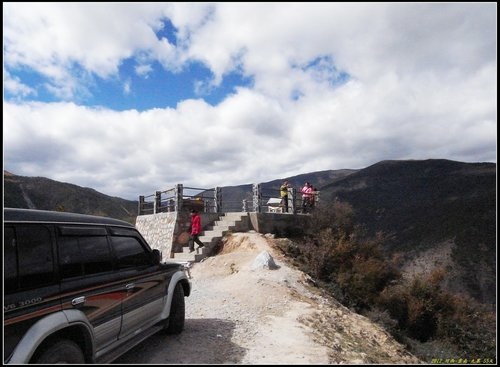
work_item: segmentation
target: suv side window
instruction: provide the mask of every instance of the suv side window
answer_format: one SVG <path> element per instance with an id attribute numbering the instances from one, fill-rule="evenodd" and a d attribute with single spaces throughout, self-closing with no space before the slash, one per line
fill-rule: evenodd
<path id="1" fill-rule="evenodd" d="M 27 225 L 25 226 L 16 226 L 16 242 L 18 254 L 18 270 L 19 284 L 20 288 L 31 289 L 41 286 L 51 284 L 55 281 L 54 276 L 54 267 L 51 234 L 49 230 L 46 226 L 38 225 Z"/>
<path id="2" fill-rule="evenodd" d="M 17 289 L 18 274 L 17 265 L 17 252 L 16 245 L 14 228 L 10 227 L 4 227 L 4 272 L 5 280 L 4 278 L 5 293 L 9 294 Z"/>
<path id="3" fill-rule="evenodd" d="M 62 278 L 67 278 L 113 271 L 112 257 L 104 228 L 82 227 L 59 227 L 61 235 L 58 240 L 60 270 Z"/>
<path id="4" fill-rule="evenodd" d="M 118 261 L 118 269 L 125 269 L 131 267 L 144 266 L 151 265 L 151 258 L 149 252 L 148 253 L 136 237 L 132 237 L 110 236 L 111 243 Z"/>

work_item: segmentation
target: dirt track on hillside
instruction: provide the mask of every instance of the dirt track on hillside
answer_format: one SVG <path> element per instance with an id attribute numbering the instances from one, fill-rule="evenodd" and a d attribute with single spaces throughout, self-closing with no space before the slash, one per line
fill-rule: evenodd
<path id="1" fill-rule="evenodd" d="M 191 296 L 186 299 L 186 322 L 184 331 L 179 335 L 173 336 L 156 334 L 115 361 L 122 364 L 315 364 L 346 363 L 350 364 L 371 363 L 390 364 L 419 363 L 418 359 L 408 353 L 384 331 L 365 318 L 353 313 L 333 300 L 328 300 L 315 288 L 308 285 L 307 278 L 303 273 L 288 266 L 273 245 L 273 240 L 256 233 L 236 233 L 228 237 L 221 253 L 193 266 L 191 270 L 193 291 Z M 255 259 L 264 250 L 272 255 L 279 268 L 274 270 L 263 268 L 251 269 Z"/>

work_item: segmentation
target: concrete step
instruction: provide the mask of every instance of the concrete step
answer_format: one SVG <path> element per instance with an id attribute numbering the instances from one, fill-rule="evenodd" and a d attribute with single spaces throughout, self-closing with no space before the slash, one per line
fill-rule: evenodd
<path id="1" fill-rule="evenodd" d="M 200 236 L 200 240 L 203 242 L 205 241 L 201 238 L 216 237 L 222 237 L 226 234 L 230 232 L 230 230 L 228 229 L 213 229 L 215 230 L 205 231 L 204 231 L 202 236 Z"/>
<path id="2" fill-rule="evenodd" d="M 238 222 L 242 222 L 239 220 L 231 220 L 227 219 L 225 220 L 219 220 L 215 221 L 213 225 L 216 226 L 233 226 L 237 225 Z"/>
<path id="3" fill-rule="evenodd" d="M 231 217 L 224 217 L 220 218 L 220 221 L 227 222 L 241 222 L 246 218 L 243 216 L 235 216 Z"/>
<path id="4" fill-rule="evenodd" d="M 201 254 L 202 254 L 202 252 L 203 248 L 198 249 L 197 246 L 199 245 L 195 244 L 195 251 L 191 253 L 190 254 L 188 245 L 183 247 L 183 252 L 177 253 L 175 253 L 174 257 L 175 261 L 187 261 L 194 262 L 195 260 L 195 256 Z"/>
<path id="5" fill-rule="evenodd" d="M 218 230 L 228 230 L 236 232 L 241 231 L 247 231 L 248 229 L 248 224 L 243 222 L 244 221 L 217 221 L 215 224 L 210 226 L 206 227 L 205 232 L 207 231 Z"/>
<path id="6" fill-rule="evenodd" d="M 221 224 L 223 225 L 217 225 L 209 226 L 205 229 L 204 233 L 209 232 L 207 231 L 227 230 L 231 230 L 235 228 L 237 226 L 233 225 L 227 225 Z"/>
<path id="7" fill-rule="evenodd" d="M 248 216 L 248 214 L 243 212 L 241 213 L 226 213 L 220 217 L 220 220 L 234 221 L 238 221 L 242 219 L 241 218 Z"/>
<path id="8" fill-rule="evenodd" d="M 223 235 L 219 236 L 203 236 L 199 237 L 201 241 L 202 242 L 203 242 L 206 247 L 210 247 L 216 244 L 217 242 L 218 241 L 222 239 Z"/>
<path id="9" fill-rule="evenodd" d="M 221 241 L 224 236 L 232 231 L 244 231 L 248 230 L 248 225 L 245 220 L 248 214 L 243 212 L 241 213 L 226 213 L 220 216 L 219 220 L 215 221 L 213 225 L 207 226 L 205 230 L 199 238 L 204 244 L 203 248 L 199 249 L 197 244 L 195 244 L 195 250 L 193 253 L 189 253 L 189 246 L 183 246 L 183 253 L 175 253 L 174 257 L 175 261 L 192 261 L 199 262 L 204 258 L 210 256 L 213 252 L 214 247 Z"/>

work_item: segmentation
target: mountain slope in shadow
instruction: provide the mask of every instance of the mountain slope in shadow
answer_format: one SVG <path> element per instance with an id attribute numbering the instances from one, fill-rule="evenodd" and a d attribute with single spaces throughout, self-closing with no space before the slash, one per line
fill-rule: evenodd
<path id="1" fill-rule="evenodd" d="M 350 203 L 355 210 L 355 222 L 363 225 L 371 237 L 379 230 L 391 236 L 386 243 L 386 249 L 390 254 L 397 253 L 403 254 L 407 260 L 413 259 L 423 252 L 447 242 L 453 243 L 451 255 L 452 261 L 447 270 L 456 275 L 456 269 L 460 269 L 458 279 L 450 280 L 450 287 L 467 293 L 482 302 L 496 303 L 496 163 L 465 163 L 446 160 L 430 160 L 417 161 L 383 161 L 354 173 L 334 183 L 321 187 L 322 206 L 336 200 Z"/>

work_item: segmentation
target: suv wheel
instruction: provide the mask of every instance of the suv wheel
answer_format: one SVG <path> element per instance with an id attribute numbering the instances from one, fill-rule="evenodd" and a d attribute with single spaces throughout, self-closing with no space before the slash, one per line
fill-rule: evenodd
<path id="1" fill-rule="evenodd" d="M 83 353 L 79 346 L 75 343 L 69 340 L 59 340 L 42 352 L 41 356 L 34 363 L 41 364 L 85 364 L 85 359 Z"/>
<path id="2" fill-rule="evenodd" d="M 169 334 L 177 334 L 181 333 L 184 327 L 185 317 L 185 310 L 184 291 L 182 285 L 179 283 L 177 283 L 174 290 L 170 312 L 168 320 L 166 320 L 166 324 L 165 331 Z"/>

